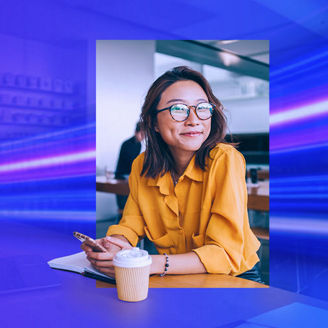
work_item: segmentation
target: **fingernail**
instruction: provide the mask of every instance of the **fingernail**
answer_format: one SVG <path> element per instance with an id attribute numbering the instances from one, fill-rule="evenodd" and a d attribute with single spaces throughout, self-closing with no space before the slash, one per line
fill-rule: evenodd
<path id="1" fill-rule="evenodd" d="M 107 241 L 108 240 L 111 240 L 111 237 L 110 236 L 106 236 Z"/>

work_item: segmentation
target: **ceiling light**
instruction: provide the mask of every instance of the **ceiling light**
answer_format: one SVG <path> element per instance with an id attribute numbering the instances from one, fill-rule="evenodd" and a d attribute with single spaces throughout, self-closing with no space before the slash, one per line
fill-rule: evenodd
<path id="1" fill-rule="evenodd" d="M 218 55 L 220 59 L 221 59 L 225 66 L 228 66 L 236 64 L 240 61 L 240 58 L 237 56 L 233 54 L 224 52 L 219 52 Z"/>
<path id="2" fill-rule="evenodd" d="M 225 44 L 225 45 L 234 43 L 240 41 L 238 40 L 221 40 L 217 42 L 220 44 Z"/>

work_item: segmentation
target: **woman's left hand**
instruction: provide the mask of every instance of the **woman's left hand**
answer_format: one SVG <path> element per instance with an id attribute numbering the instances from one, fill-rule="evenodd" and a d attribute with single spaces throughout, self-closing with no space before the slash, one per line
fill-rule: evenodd
<path id="1" fill-rule="evenodd" d="M 115 237 L 112 236 L 101 239 L 100 243 L 109 251 L 107 252 L 94 252 L 90 251 L 86 252 L 87 258 L 95 269 L 111 277 L 115 277 L 115 272 L 113 264 L 113 259 L 118 251 L 125 249 L 129 249 L 133 247 L 128 242 Z"/>

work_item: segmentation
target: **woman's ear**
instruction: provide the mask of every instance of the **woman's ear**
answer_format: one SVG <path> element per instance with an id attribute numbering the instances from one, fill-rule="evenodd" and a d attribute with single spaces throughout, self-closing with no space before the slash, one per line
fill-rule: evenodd
<path id="1" fill-rule="evenodd" d="M 155 132 L 159 133 L 158 124 L 157 125 L 157 121 L 156 119 L 154 126 L 154 128 Z"/>

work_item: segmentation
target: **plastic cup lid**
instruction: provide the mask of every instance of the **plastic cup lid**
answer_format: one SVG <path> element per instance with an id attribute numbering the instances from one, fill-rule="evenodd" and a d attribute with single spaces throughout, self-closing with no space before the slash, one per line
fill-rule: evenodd
<path id="1" fill-rule="evenodd" d="M 149 255 L 147 251 L 139 249 L 138 247 L 134 247 L 134 248 L 123 250 L 118 252 L 115 256 L 113 262 L 114 266 L 131 268 L 134 267 L 141 267 L 149 265 L 152 263 L 152 259 Z"/>

